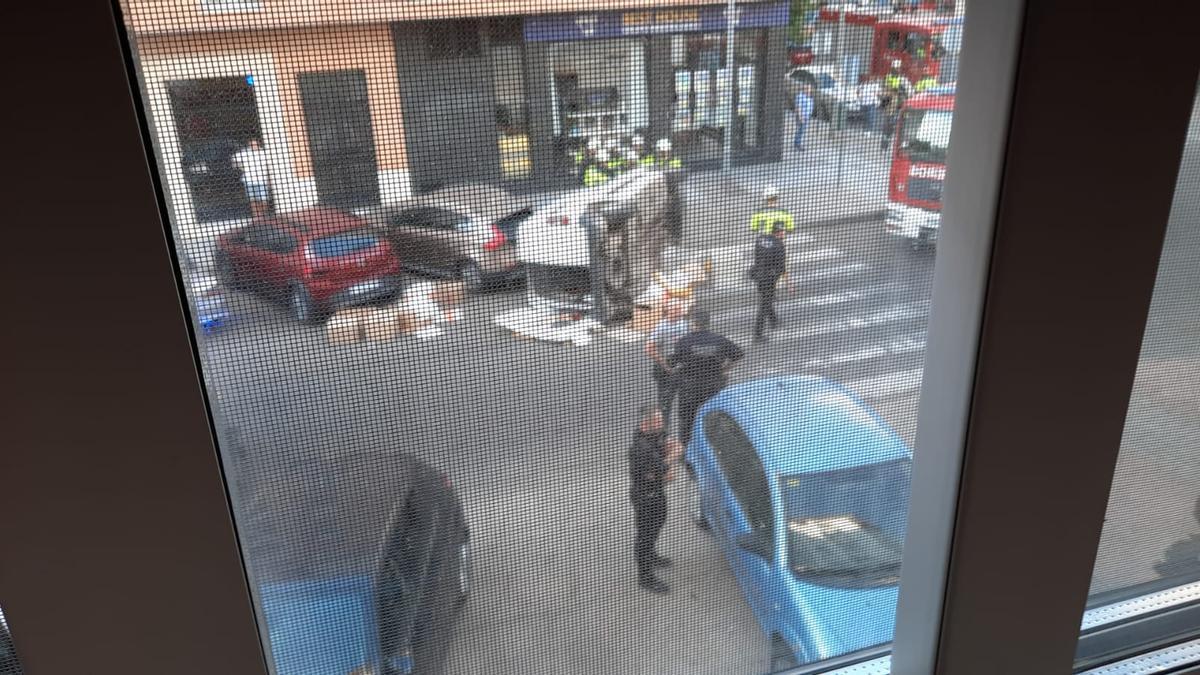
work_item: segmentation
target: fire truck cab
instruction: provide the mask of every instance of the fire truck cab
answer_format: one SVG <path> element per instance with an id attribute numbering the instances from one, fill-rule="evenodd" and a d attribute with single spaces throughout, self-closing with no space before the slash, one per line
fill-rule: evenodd
<path id="1" fill-rule="evenodd" d="M 934 88 L 910 98 L 901 113 L 895 133 L 889 181 L 885 227 L 889 233 L 906 239 L 914 249 L 933 247 L 937 241 L 940 228 L 943 190 L 946 170 L 946 154 L 950 136 L 954 103 L 954 87 L 948 86 Z"/>

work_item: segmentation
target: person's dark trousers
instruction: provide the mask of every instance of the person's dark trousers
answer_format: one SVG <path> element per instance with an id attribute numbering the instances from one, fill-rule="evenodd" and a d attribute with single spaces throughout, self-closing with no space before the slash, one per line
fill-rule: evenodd
<path id="1" fill-rule="evenodd" d="M 656 385 L 658 405 L 663 414 L 666 425 L 670 426 L 672 409 L 679 387 L 678 376 L 665 370 L 656 363 L 653 367 L 652 376 Z"/>
<path id="2" fill-rule="evenodd" d="M 685 381 L 680 383 L 678 411 L 679 421 L 679 431 L 678 435 L 682 444 L 686 448 L 689 443 L 698 409 L 710 398 L 718 392 L 722 386 L 722 382 L 708 383 L 702 382 L 698 383 Z"/>
<path id="3" fill-rule="evenodd" d="M 758 298 L 758 308 L 754 328 L 754 335 L 761 338 L 767 323 L 773 328 L 778 325 L 778 317 L 774 306 L 777 289 L 777 280 L 772 280 L 768 283 L 762 282 L 757 284 Z"/>
<path id="4" fill-rule="evenodd" d="M 642 494 L 632 498 L 635 516 L 635 555 L 639 581 L 654 580 L 654 562 L 657 557 L 656 544 L 666 519 L 667 505 L 665 493 L 661 491 Z"/>

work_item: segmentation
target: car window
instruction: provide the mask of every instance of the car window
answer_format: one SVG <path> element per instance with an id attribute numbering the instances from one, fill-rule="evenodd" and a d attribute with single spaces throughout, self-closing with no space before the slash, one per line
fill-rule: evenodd
<path id="1" fill-rule="evenodd" d="M 713 411 L 706 415 L 704 422 L 705 435 L 717 459 L 722 472 L 752 527 L 763 534 L 774 535 L 774 523 L 769 484 L 763 464 L 752 442 L 735 419 L 723 411 Z"/>
<path id="2" fill-rule="evenodd" d="M 379 239 L 373 234 L 363 231 L 351 231 L 315 239 L 309 245 L 309 250 L 315 258 L 326 259 L 351 255 L 372 249 L 379 244 Z"/>
<path id="3" fill-rule="evenodd" d="M 887 49 L 890 51 L 895 51 L 900 49 L 902 44 L 902 36 L 900 31 L 889 31 L 887 38 Z"/>
<path id="4" fill-rule="evenodd" d="M 431 207 L 422 207 L 399 212 L 391 217 L 391 225 L 402 227 L 414 227 L 443 230 L 462 230 L 470 227 L 470 218 L 462 214 L 446 209 Z"/>
<path id="5" fill-rule="evenodd" d="M 260 223 L 251 226 L 247 229 L 243 240 L 246 245 L 262 250 L 274 253 L 290 253 L 296 249 L 297 241 L 293 235 L 269 224 Z"/>

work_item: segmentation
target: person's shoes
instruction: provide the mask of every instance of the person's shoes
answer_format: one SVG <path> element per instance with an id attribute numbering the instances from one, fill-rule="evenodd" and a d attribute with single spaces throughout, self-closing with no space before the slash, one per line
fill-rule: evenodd
<path id="1" fill-rule="evenodd" d="M 762 334 L 756 334 L 753 339 L 754 344 L 763 344 L 767 342 L 766 336 Z"/>
<path id="2" fill-rule="evenodd" d="M 673 563 L 670 558 L 664 556 L 660 556 L 656 555 L 651 562 L 654 567 L 663 568 L 669 568 L 673 566 Z"/>
<path id="3" fill-rule="evenodd" d="M 662 595 L 670 592 L 669 586 L 664 582 L 656 578 L 650 577 L 652 578 L 644 578 L 639 580 L 639 586 L 651 592 Z"/>

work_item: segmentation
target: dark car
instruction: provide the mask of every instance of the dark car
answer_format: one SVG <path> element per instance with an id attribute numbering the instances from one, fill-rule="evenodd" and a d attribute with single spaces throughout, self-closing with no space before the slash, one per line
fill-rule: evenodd
<path id="1" fill-rule="evenodd" d="M 238 511 L 250 577 L 257 589 L 276 671 L 280 675 L 343 675 L 360 672 L 381 675 L 429 674 L 440 670 L 461 609 L 471 590 L 470 536 L 462 505 L 445 474 L 405 453 L 383 452 L 317 465 L 290 461 L 287 468 L 273 467 L 270 480 L 255 486 L 240 485 L 245 505 Z"/>
<path id="2" fill-rule="evenodd" d="M 487 287 L 517 281 L 523 275 L 516 255 L 515 241 L 519 224 L 532 214 L 532 204 L 498 187 L 480 184 L 467 184 L 444 188 L 411 200 L 378 208 L 369 216 L 369 220 L 391 241 L 405 269 L 462 280 L 472 293 Z"/>
<path id="3" fill-rule="evenodd" d="M 233 287 L 262 291 L 286 299 L 295 319 L 306 322 L 316 320 L 330 311 L 345 306 L 370 303 L 396 295 L 402 288 L 400 265 L 390 243 L 357 217 L 331 208 L 312 208 L 299 212 L 262 218 L 219 237 L 215 254 L 217 272 L 222 281 Z"/>

